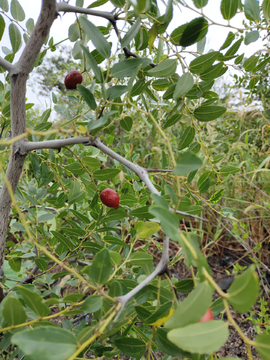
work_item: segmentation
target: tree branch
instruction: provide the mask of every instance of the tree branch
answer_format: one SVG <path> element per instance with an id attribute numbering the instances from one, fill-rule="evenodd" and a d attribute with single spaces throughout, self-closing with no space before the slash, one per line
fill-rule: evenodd
<path id="1" fill-rule="evenodd" d="M 22 143 L 20 149 L 21 153 L 27 153 L 34 150 L 47 148 L 48 149 L 59 149 L 65 146 L 80 144 L 89 143 L 89 138 L 84 136 L 79 136 L 77 137 L 70 138 L 64 139 L 60 139 L 44 141 L 34 142 L 26 142 L 26 141 Z"/>
<path id="2" fill-rule="evenodd" d="M 131 162 L 120 155 L 116 153 L 98 140 L 99 139 L 95 139 L 94 141 L 89 144 L 98 148 L 105 153 L 114 159 L 118 161 L 134 172 L 140 179 L 142 181 L 143 181 L 151 193 L 159 195 L 160 194 L 149 178 L 147 170 L 138 165 Z M 206 219 L 184 212 L 177 210 L 176 213 L 180 215 L 191 217 L 195 218 L 200 220 L 207 221 Z M 176 211 L 174 209 L 170 207 L 170 211 L 172 212 Z"/>
<path id="3" fill-rule="evenodd" d="M 18 62 L 10 67 L 10 90 L 11 128 L 12 138 L 17 137 L 25 132 L 26 124 L 25 97 L 27 79 L 42 46 L 48 34 L 56 15 L 56 0 L 43 0 L 39 18 L 23 51 Z M 25 141 L 22 139 L 12 144 L 10 157 L 6 174 L 7 180 L 11 187 L 13 193 L 15 193 L 22 171 L 26 155 L 20 153 L 20 145 Z M 6 237 L 11 201 L 10 195 L 6 184 L 4 181 L 0 195 L 0 269 L 3 270 L 4 262 L 4 253 Z M 1 287 L 0 292 L 0 301 L 3 297 L 3 291 Z"/>
<path id="4" fill-rule="evenodd" d="M 1 67 L 9 72 L 11 72 L 13 70 L 14 66 L 13 64 L 4 59 L 5 58 L 0 57 L 0 65 Z"/>
<path id="5" fill-rule="evenodd" d="M 57 12 L 69 12 L 86 14 L 104 18 L 108 20 L 113 24 L 115 24 L 116 20 L 115 15 L 109 12 L 106 12 L 89 9 L 84 8 L 70 5 L 64 2 L 60 2 L 58 3 L 57 4 Z"/>
<path id="6" fill-rule="evenodd" d="M 133 289 L 125 295 L 116 298 L 121 303 L 121 307 L 120 310 L 115 319 L 114 322 L 115 323 L 119 317 L 125 306 L 132 298 L 134 296 L 142 289 L 152 281 L 155 277 L 164 273 L 167 269 L 169 262 L 169 238 L 165 235 L 163 242 L 163 248 L 162 255 L 161 259 L 156 268 L 149 276 Z"/>

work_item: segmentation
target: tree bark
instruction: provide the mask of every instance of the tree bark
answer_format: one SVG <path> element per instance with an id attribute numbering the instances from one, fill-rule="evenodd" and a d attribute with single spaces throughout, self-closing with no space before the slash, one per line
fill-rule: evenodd
<path id="1" fill-rule="evenodd" d="M 28 76 L 31 71 L 35 61 L 48 34 L 51 26 L 56 16 L 56 0 L 43 0 L 40 15 L 36 25 L 30 37 L 18 62 L 11 67 L 2 60 L 1 64 L 4 68 L 9 71 L 10 85 L 11 132 L 13 138 L 24 133 L 26 128 L 26 119 L 25 102 L 26 84 Z M 10 157 L 6 174 L 7 180 L 10 184 L 13 193 L 15 193 L 22 171 L 25 159 L 27 154 L 21 151 L 21 146 L 25 139 L 22 139 L 12 144 Z M 4 258 L 6 235 L 11 202 L 11 198 L 8 189 L 7 185 L 4 181 L 0 195 L 0 263 L 1 275 L 4 271 Z M 3 292 L 1 287 L 0 294 L 0 300 L 2 300 Z"/>

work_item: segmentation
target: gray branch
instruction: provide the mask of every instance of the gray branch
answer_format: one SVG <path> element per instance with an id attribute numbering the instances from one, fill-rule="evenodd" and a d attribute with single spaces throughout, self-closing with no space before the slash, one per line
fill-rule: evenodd
<path id="1" fill-rule="evenodd" d="M 59 149 L 65 146 L 80 144 L 89 143 L 89 138 L 84 136 L 79 136 L 77 137 L 70 138 L 64 139 L 59 139 L 35 142 L 26 142 L 26 141 L 21 144 L 20 150 L 22 154 L 24 154 L 34 150 L 41 149 Z"/>
<path id="2" fill-rule="evenodd" d="M 144 182 L 147 187 L 151 193 L 159 195 L 160 193 L 152 183 L 150 179 L 148 174 L 148 170 L 142 167 L 135 163 L 133 163 L 122 156 L 118 154 L 109 148 L 101 142 L 96 138 L 94 141 L 90 141 L 88 137 L 82 136 L 72 138 L 51 140 L 36 142 L 23 142 L 20 147 L 20 154 L 26 154 L 30 151 L 41 149 L 49 148 L 54 149 L 59 149 L 65 146 L 79 144 L 83 144 L 86 146 L 94 146 L 112 158 L 116 160 L 128 168 L 136 174 L 142 182 Z M 205 219 L 198 216 L 177 210 L 177 211 L 170 207 L 170 211 L 183 216 L 192 217 L 201 220 L 206 221 Z"/>
<path id="3" fill-rule="evenodd" d="M 0 58 L 0 65 L 1 67 L 9 72 L 11 72 L 13 69 L 14 67 L 15 66 L 3 58 L 1 56 Z"/>
<path id="4" fill-rule="evenodd" d="M 127 303 L 131 300 L 133 296 L 134 296 L 147 285 L 157 276 L 163 274 L 167 269 L 169 262 L 169 238 L 165 235 L 163 242 L 163 247 L 162 256 L 160 261 L 155 269 L 149 276 L 133 289 L 125 295 L 116 298 L 121 303 L 121 307 L 118 314 L 114 321 L 114 323 L 116 322 Z"/>
<path id="5" fill-rule="evenodd" d="M 86 14 L 104 18 L 108 20 L 112 23 L 114 24 L 116 20 L 114 15 L 113 14 L 109 12 L 103 11 L 94 10 L 70 5 L 64 2 L 61 2 L 57 3 L 57 11 L 60 12 L 68 12 Z"/>
<path id="6" fill-rule="evenodd" d="M 160 194 L 158 190 L 154 186 L 149 178 L 147 170 L 138 165 L 131 162 L 120 155 L 116 153 L 98 140 L 99 139 L 95 139 L 90 145 L 94 146 L 98 148 L 103 152 L 110 156 L 112 158 L 118 161 L 134 172 L 147 187 L 152 194 L 156 194 L 158 195 Z M 176 213 L 180 215 L 191 217 L 201 220 L 206 221 L 205 219 L 185 212 L 179 211 L 177 209 Z M 170 207 L 170 211 L 174 213 L 174 209 Z"/>
<path id="7" fill-rule="evenodd" d="M 56 16 L 56 0 L 43 0 L 40 15 L 28 41 L 17 63 L 13 65 L 8 65 L 10 70 L 10 99 L 11 121 L 11 128 L 12 138 L 24 133 L 26 128 L 25 96 L 26 90 L 26 83 L 35 61 L 48 34 L 51 26 Z M 15 193 L 22 171 L 26 155 L 20 153 L 20 145 L 24 143 L 23 139 L 12 144 L 11 151 L 6 176 L 11 186 L 12 192 Z M 0 195 L 0 268 L 3 269 L 4 259 L 4 253 L 6 237 L 11 201 L 10 195 L 6 184 L 4 181 Z M 0 288 L 0 301 L 3 297 L 3 290 Z M 2 65 L 6 64 L 2 60 Z"/>

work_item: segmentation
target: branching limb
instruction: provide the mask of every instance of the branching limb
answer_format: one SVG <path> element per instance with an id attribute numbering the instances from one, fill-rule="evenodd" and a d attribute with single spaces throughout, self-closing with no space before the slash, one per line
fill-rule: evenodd
<path id="1" fill-rule="evenodd" d="M 89 144 L 98 148 L 103 152 L 110 156 L 112 158 L 118 161 L 134 172 L 147 187 L 152 194 L 156 194 L 158 195 L 160 194 L 149 178 L 147 170 L 137 164 L 135 164 L 126 159 L 112 150 L 102 143 L 97 139 L 94 140 L 94 141 Z M 177 209 L 176 213 L 180 215 L 192 217 L 201 220 L 206 221 L 206 220 L 200 217 L 185 212 L 179 211 Z M 174 212 L 174 208 L 170 208 L 170 212 Z"/>
<path id="2" fill-rule="evenodd" d="M 165 235 L 163 242 L 163 248 L 162 255 L 161 259 L 156 268 L 149 276 L 133 289 L 125 295 L 116 298 L 120 304 L 121 302 L 121 306 L 120 310 L 115 319 L 114 322 L 116 322 L 127 303 L 142 289 L 152 281 L 155 277 L 164 273 L 167 269 L 169 262 L 169 238 Z"/>
<path id="3" fill-rule="evenodd" d="M 84 136 L 79 136 L 77 137 L 62 139 L 51 140 L 45 141 L 47 140 L 36 142 L 24 142 L 21 146 L 21 153 L 27 153 L 34 150 L 47 148 L 48 149 L 61 149 L 62 147 L 71 145 L 89 143 L 89 138 Z"/>
<path id="4" fill-rule="evenodd" d="M 13 69 L 14 67 L 15 66 L 3 58 L 1 56 L 0 58 L 0 65 L 1 67 L 9 72 L 11 72 Z"/>
<path id="5" fill-rule="evenodd" d="M 66 12 L 79 13 L 91 15 L 100 17 L 104 18 L 108 20 L 114 25 L 116 20 L 115 15 L 111 14 L 113 13 L 103 11 L 99 11 L 70 5 L 64 2 L 61 2 L 57 3 L 57 12 Z"/>

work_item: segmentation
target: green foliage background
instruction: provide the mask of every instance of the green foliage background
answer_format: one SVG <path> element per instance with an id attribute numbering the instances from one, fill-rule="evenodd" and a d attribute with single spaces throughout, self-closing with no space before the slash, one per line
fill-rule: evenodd
<path id="1" fill-rule="evenodd" d="M 220 10 L 224 19 L 228 21 L 228 38 L 207 54 L 204 50 L 209 26 L 215 24 L 202 13 L 208 0 L 179 1 L 168 0 L 163 14 L 161 4 L 153 0 L 130 1 L 110 0 L 115 8 L 115 24 L 104 19 L 104 26 L 95 26 L 89 16 L 78 14 L 67 31 L 73 49 L 62 48 L 64 55 L 54 52 L 60 46 L 49 36 L 32 70 L 38 74 L 41 94 L 50 93 L 52 104 L 44 111 L 40 111 L 31 103 L 26 103 L 28 141 L 54 140 L 85 135 L 92 141 L 96 137 L 117 154 L 147 170 L 151 181 L 160 194 L 153 194 L 141 179 L 122 161 L 108 156 L 97 147 L 78 144 L 57 150 L 49 149 L 36 150 L 28 154 L 21 180 L 16 192 L 7 235 L 5 273 L 2 284 L 7 295 L 0 306 L 0 323 L 3 335 L 0 345 L 3 359 L 49 359 L 106 358 L 121 357 L 121 353 L 136 359 L 153 358 L 152 352 L 162 351 L 165 357 L 197 359 L 217 352 L 228 339 L 228 322 L 235 326 L 246 345 L 250 360 L 252 345 L 264 360 L 270 359 L 268 325 L 255 324 L 258 334 L 255 340 L 247 338 L 238 327 L 231 314 L 229 304 L 240 313 L 250 312 L 259 295 L 258 273 L 263 282 L 268 270 L 263 251 L 269 230 L 269 126 L 268 75 L 270 59 L 267 40 L 269 28 L 270 2 L 251 0 L 222 0 Z M 206 257 L 224 236 L 228 245 L 235 242 L 249 254 L 251 266 L 245 271 L 239 264 L 233 268 L 239 274 L 228 292 L 224 293 L 213 280 Z M 179 251 L 170 258 L 169 269 L 184 258 L 193 275 L 192 279 L 179 280 L 159 277 L 135 295 L 116 319 L 120 308 L 117 299 L 132 290 L 154 270 L 153 246 L 162 252 L 161 242 L 166 234 Z M 11 49 L 6 49 L 5 59 L 12 62 L 15 55 L 31 35 L 34 25 L 33 19 L 27 19 L 25 30 L 19 24 L 25 20 L 23 2 L 0 0 L 0 39 L 6 30 L 10 35 Z M 10 87 L 8 74 L 2 69 L 5 81 L 0 82 L 0 89 L 3 139 L 10 133 Z M 83 72 L 84 82 L 74 91 L 65 91 L 62 80 L 66 72 L 75 68 Z M 118 210 L 106 208 L 99 199 L 99 192 L 108 187 L 116 190 L 121 198 Z M 194 12 L 195 19 L 179 26 L 170 33 L 166 30 L 180 7 Z M 251 46 L 259 37 L 264 39 L 265 50 L 246 58 L 239 50 L 242 43 Z M 225 86 L 226 98 L 220 99 L 217 82 L 229 69 L 233 69 L 233 87 Z M 210 306 L 216 316 L 225 309 L 228 321 L 216 320 L 205 323 L 197 323 Z M 228 105 L 235 88 L 245 94 L 241 108 L 232 110 Z M 10 147 L 2 141 L 0 156 L 3 180 L 10 153 Z M 76 6 L 97 10 L 109 1 L 99 0 L 87 6 L 83 0 L 76 0 Z M 238 28 L 230 27 L 230 19 L 242 12 L 246 19 Z M 162 328 L 150 325 L 168 315 L 171 307 L 176 311 Z M 14 287 L 12 280 L 24 281 L 36 266 L 36 271 L 31 281 Z M 111 35 L 116 30 L 118 37 L 116 54 L 112 52 Z M 185 231 L 180 231 L 180 222 L 185 217 L 176 211 L 198 216 L 185 219 Z M 174 290 L 190 295 L 180 304 Z M 254 101 L 260 101 L 260 107 L 251 111 Z M 213 302 L 214 289 L 220 297 Z M 186 61 L 186 53 L 192 55 L 192 60 Z"/>

